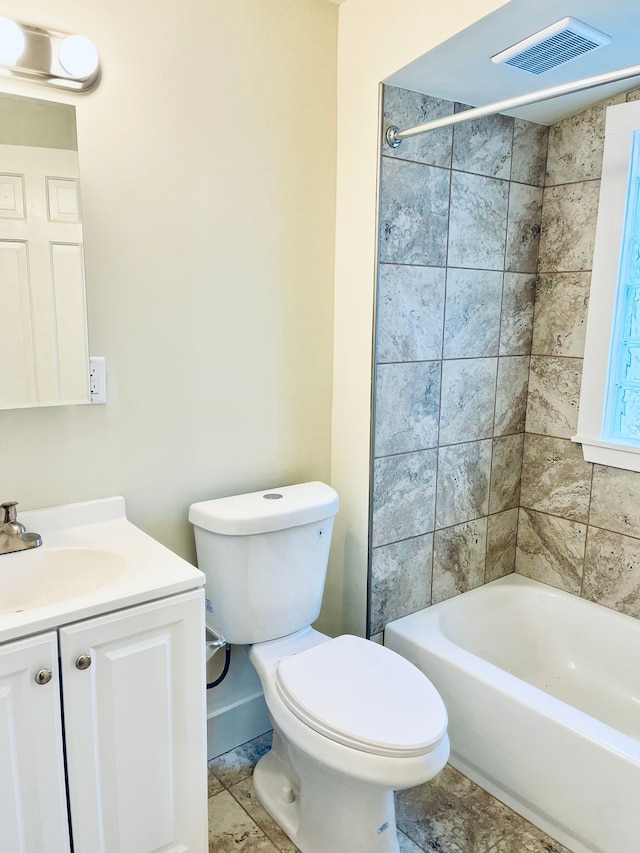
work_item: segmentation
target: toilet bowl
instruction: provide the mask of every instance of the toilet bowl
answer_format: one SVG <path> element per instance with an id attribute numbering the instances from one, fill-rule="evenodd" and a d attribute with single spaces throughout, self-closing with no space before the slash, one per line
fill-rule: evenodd
<path id="1" fill-rule="evenodd" d="M 254 790 L 265 808 L 304 853 L 398 853 L 395 823 L 393 792 L 420 784 L 435 776 L 447 762 L 449 751 L 446 711 L 438 693 L 420 671 L 388 649 L 349 634 L 332 640 L 308 627 L 289 638 L 253 645 L 249 656 L 260 678 L 274 730 L 273 749 L 259 761 L 254 773 Z"/>
<path id="2" fill-rule="evenodd" d="M 337 494 L 321 482 L 300 485 L 193 504 L 189 516 L 195 527 L 199 566 L 207 576 L 207 595 L 213 615 L 211 624 L 223 632 L 229 641 L 251 644 L 249 656 L 261 682 L 274 733 L 272 749 L 257 763 L 253 778 L 254 788 L 260 802 L 303 853 L 398 853 L 393 791 L 420 785 L 439 773 L 449 757 L 446 707 L 433 685 L 416 667 L 389 649 L 356 636 L 327 637 L 310 627 L 319 613 Z"/>

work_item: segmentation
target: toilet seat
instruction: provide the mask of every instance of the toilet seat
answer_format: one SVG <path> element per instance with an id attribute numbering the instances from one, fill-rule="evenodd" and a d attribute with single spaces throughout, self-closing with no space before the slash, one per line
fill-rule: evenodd
<path id="1" fill-rule="evenodd" d="M 276 689 L 283 702 L 294 715 L 308 726 L 332 740 L 360 751 L 399 758 L 424 755 L 436 747 L 446 735 L 447 717 L 443 701 L 429 680 L 412 664 L 394 652 L 378 644 L 350 635 L 344 635 L 280 660 L 276 672 Z"/>

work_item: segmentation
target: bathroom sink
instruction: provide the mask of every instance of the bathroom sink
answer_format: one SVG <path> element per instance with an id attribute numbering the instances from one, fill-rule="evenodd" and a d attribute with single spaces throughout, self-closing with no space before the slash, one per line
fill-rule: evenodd
<path id="1" fill-rule="evenodd" d="M 42 547 L 31 550 L 0 556 L 0 615 L 22 612 L 50 605 L 65 600 L 73 599 L 104 586 L 118 577 L 125 571 L 127 563 L 122 556 L 102 550 L 85 548 L 51 548 Z"/>
<path id="2" fill-rule="evenodd" d="M 0 643 L 65 625 L 194 589 L 204 584 L 204 574 L 128 521 L 123 497 L 112 497 L 97 500 L 22 512 L 18 517 L 28 532 L 36 532 L 44 544 L 29 550 L 0 555 Z"/>

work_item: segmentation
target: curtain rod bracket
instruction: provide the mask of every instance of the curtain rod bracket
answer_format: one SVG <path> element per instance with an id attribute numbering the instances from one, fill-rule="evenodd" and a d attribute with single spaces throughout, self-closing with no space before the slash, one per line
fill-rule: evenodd
<path id="1" fill-rule="evenodd" d="M 396 137 L 398 132 L 399 132 L 399 128 L 397 126 L 391 125 L 386 128 L 385 133 L 385 138 L 388 146 L 394 149 L 399 147 L 402 140 Z"/>

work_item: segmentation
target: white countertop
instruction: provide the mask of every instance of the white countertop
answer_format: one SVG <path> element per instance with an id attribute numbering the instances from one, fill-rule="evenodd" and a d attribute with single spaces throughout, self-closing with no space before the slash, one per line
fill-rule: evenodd
<path id="1" fill-rule="evenodd" d="M 19 519 L 28 531 L 40 534 L 44 543 L 39 548 L 0 556 L 0 642 L 39 632 L 126 607 L 200 587 L 206 581 L 203 573 L 127 521 L 124 497 L 104 499 L 21 513 Z M 47 560 L 57 558 L 56 574 L 51 578 L 52 584 L 65 581 L 63 564 L 66 557 L 73 557 L 77 573 L 79 561 L 95 559 L 97 567 L 101 564 L 108 567 L 107 572 L 87 566 L 87 577 L 83 577 L 81 565 L 78 586 L 80 594 L 66 597 L 62 600 L 41 603 L 42 592 L 34 586 L 32 602 L 17 612 L 3 612 L 3 590 L 12 587 L 12 577 L 24 570 L 26 575 L 35 559 L 48 567 Z"/>

